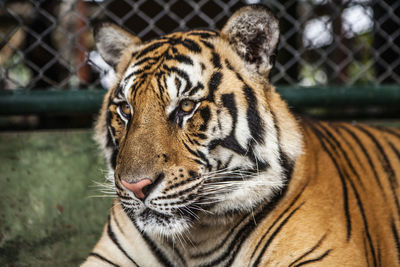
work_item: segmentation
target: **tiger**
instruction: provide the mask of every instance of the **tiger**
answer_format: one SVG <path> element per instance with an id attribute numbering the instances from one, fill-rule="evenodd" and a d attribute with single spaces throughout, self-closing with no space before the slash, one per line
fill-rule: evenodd
<path id="1" fill-rule="evenodd" d="M 400 208 L 399 199 L 400 155 L 400 130 L 354 123 L 327 122 L 304 118 L 293 114 L 270 81 L 270 72 L 273 67 L 280 33 L 278 20 L 268 8 L 261 5 L 250 5 L 237 10 L 227 21 L 220 31 L 202 29 L 176 32 L 145 42 L 129 32 L 111 23 L 102 23 L 93 30 L 98 53 L 116 71 L 115 83 L 106 94 L 95 128 L 96 137 L 104 153 L 109 171 L 108 178 L 115 193 L 113 204 L 101 237 L 82 266 L 301 266 L 305 265 L 332 266 L 400 266 Z"/>

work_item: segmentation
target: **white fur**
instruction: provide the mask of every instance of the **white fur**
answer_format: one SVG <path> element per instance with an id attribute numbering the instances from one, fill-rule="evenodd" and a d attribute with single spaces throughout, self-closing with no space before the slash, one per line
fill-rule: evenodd
<path id="1" fill-rule="evenodd" d="M 88 61 L 89 65 L 97 71 L 100 75 L 100 82 L 103 88 L 107 90 L 109 90 L 117 81 L 117 76 L 113 68 L 108 64 L 107 64 L 97 51 L 92 51 L 89 53 L 89 57 Z"/>

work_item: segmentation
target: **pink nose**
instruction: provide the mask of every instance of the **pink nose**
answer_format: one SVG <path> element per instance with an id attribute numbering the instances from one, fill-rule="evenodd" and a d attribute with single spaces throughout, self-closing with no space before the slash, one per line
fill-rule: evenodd
<path id="1" fill-rule="evenodd" d="M 128 182 L 121 179 L 122 185 L 132 192 L 133 192 L 136 197 L 140 199 L 144 199 L 145 197 L 145 195 L 142 190 L 145 187 L 148 185 L 152 184 L 152 182 L 150 179 L 146 178 L 143 179 L 135 183 L 128 183 Z"/>

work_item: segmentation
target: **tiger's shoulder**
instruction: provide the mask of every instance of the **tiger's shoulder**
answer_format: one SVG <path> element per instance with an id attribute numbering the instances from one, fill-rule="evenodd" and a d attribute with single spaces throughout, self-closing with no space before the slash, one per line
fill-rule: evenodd
<path id="1" fill-rule="evenodd" d="M 299 266 L 310 263 L 316 263 L 326 266 L 334 266 L 338 264 L 345 266 L 359 266 L 363 262 L 367 265 L 381 265 L 388 266 L 399 260 L 400 194 L 399 180 L 400 174 L 400 129 L 336 122 L 327 122 L 299 119 L 304 138 L 304 152 L 297 160 L 286 191 L 283 198 L 276 203 L 270 203 L 254 213 L 256 218 L 263 213 L 269 213 L 259 224 L 236 259 L 238 266 L 251 262 L 256 266 Z"/>

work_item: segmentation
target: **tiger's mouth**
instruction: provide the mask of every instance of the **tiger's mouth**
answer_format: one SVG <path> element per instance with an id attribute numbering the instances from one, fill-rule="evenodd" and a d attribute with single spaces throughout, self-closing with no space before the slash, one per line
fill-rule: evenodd
<path id="1" fill-rule="evenodd" d="M 124 210 L 128 215 L 131 219 L 137 219 L 135 218 L 140 217 L 145 220 L 146 220 L 150 218 L 156 218 L 169 221 L 168 220 L 173 217 L 186 217 L 186 220 L 187 219 L 193 220 L 199 216 L 196 214 L 196 210 L 193 210 L 190 206 L 179 208 L 172 210 L 168 213 L 164 213 L 162 212 L 147 206 L 145 206 L 139 211 L 133 209 L 125 206 L 126 205 L 122 205 L 122 206 Z"/>
<path id="2" fill-rule="evenodd" d="M 176 216 L 177 215 L 164 214 L 150 208 L 146 208 L 143 212 L 138 215 L 137 216 L 137 217 L 141 217 L 143 220 L 148 221 L 155 219 L 157 222 L 162 223 L 169 223 L 171 219 L 172 218 Z"/>
<path id="3" fill-rule="evenodd" d="M 124 210 L 128 216 L 138 229 L 149 234 L 161 235 L 168 236 L 173 236 L 179 234 L 188 230 L 194 221 L 196 216 L 193 211 L 189 212 L 183 212 L 183 210 L 178 210 L 170 214 L 165 214 L 151 208 L 145 207 L 139 214 L 131 209 L 128 209 L 123 206 Z"/>

